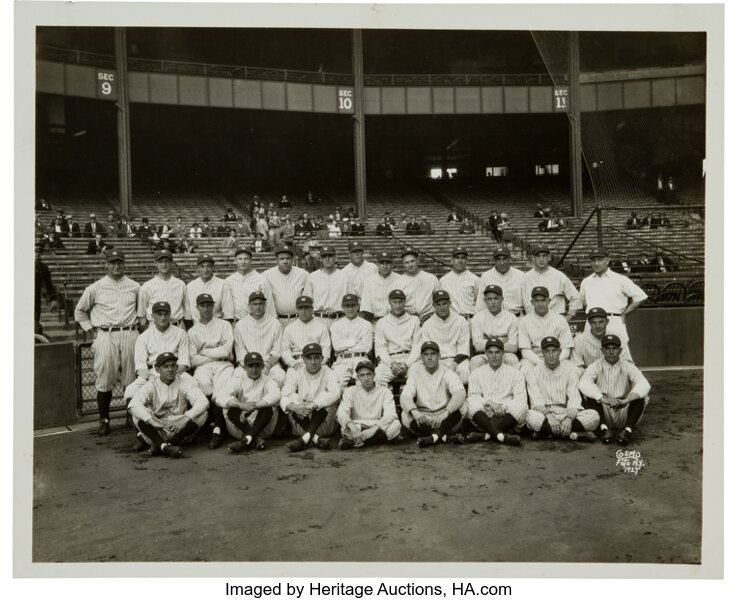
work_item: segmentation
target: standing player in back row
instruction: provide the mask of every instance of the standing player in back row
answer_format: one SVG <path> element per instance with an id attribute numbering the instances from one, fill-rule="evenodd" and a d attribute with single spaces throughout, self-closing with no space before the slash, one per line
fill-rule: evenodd
<path id="1" fill-rule="evenodd" d="M 433 314 L 432 294 L 441 289 L 440 283 L 435 276 L 421 269 L 419 265 L 419 253 L 415 250 L 408 248 L 402 253 L 402 260 L 405 270 L 402 280 L 402 288 L 406 297 L 406 309 L 408 313 L 419 317 L 421 324 Z"/>
<path id="2" fill-rule="evenodd" d="M 321 248 L 320 254 L 322 266 L 319 270 L 309 274 L 304 289 L 303 295 L 312 298 L 314 315 L 318 319 L 328 328 L 341 316 L 341 305 L 344 294 L 350 293 L 350 282 L 348 274 L 336 268 L 336 254 L 333 248 L 326 245 Z"/>
<path id="3" fill-rule="evenodd" d="M 186 287 L 183 281 L 172 274 L 173 260 L 171 252 L 167 250 L 159 250 L 155 256 L 155 260 L 158 273 L 154 277 L 143 284 L 139 292 L 138 307 L 139 324 L 144 327 L 153 321 L 152 306 L 158 302 L 167 302 L 171 309 L 170 320 L 173 325 L 185 328 L 184 319 L 186 311 Z"/>
<path id="4" fill-rule="evenodd" d="M 196 300 L 199 295 L 205 293 L 210 294 L 214 301 L 214 309 L 213 316 L 218 319 L 223 319 L 222 299 L 224 284 L 224 280 L 214 275 L 214 258 L 208 254 L 203 254 L 198 257 L 197 264 L 198 277 L 189 282 L 186 287 L 186 295 L 187 299 L 185 315 L 185 319 L 189 321 L 197 322 L 199 318 L 199 313 Z"/>
<path id="5" fill-rule="evenodd" d="M 541 340 L 548 337 L 556 337 L 560 351 L 560 360 L 567 361 L 574 347 L 574 343 L 569 326 L 565 318 L 558 314 L 552 313 L 549 309 L 550 300 L 547 288 L 543 287 L 534 287 L 531 293 L 531 297 L 534 311 L 519 319 L 518 326 L 518 344 L 523 357 L 520 363 L 520 369 L 526 375 L 530 370 L 543 362 L 543 349 L 541 345 Z"/>
<path id="6" fill-rule="evenodd" d="M 399 289 L 402 281 L 402 276 L 393 271 L 393 256 L 387 252 L 380 252 L 378 258 L 378 272 L 367 279 L 362 290 L 360 310 L 362 317 L 374 323 L 390 312 L 389 299 L 388 301 L 389 292 L 395 289 Z"/>
<path id="7" fill-rule="evenodd" d="M 358 241 L 350 241 L 348 247 L 350 262 L 340 270 L 349 277 L 350 291 L 362 297 L 364 287 L 366 282 L 370 277 L 378 272 L 378 266 L 364 259 L 364 248 L 362 243 Z"/>
<path id="8" fill-rule="evenodd" d="M 537 287 L 544 287 L 548 290 L 550 298 L 549 310 L 553 313 L 563 315 L 568 322 L 576 313 L 580 306 L 580 295 L 573 284 L 564 273 L 549 265 L 550 257 L 550 249 L 546 246 L 538 246 L 533 249 L 533 268 L 523 275 L 522 296 L 526 314 L 531 314 L 533 310 L 531 291 Z"/>
<path id="9" fill-rule="evenodd" d="M 298 297 L 302 295 L 309 274 L 306 270 L 294 265 L 294 249 L 289 245 L 285 244 L 275 249 L 277 265 L 263 272 L 263 277 L 267 282 L 272 293 L 272 301 L 279 323 L 284 328 L 298 317 L 295 302 Z"/>
<path id="10" fill-rule="evenodd" d="M 496 285 L 502 289 L 504 297 L 502 308 L 518 317 L 523 311 L 522 287 L 523 283 L 523 272 L 516 268 L 511 266 L 511 257 L 509 249 L 503 245 L 494 251 L 493 256 L 495 266 L 481 275 L 479 285 L 479 292 L 476 303 L 476 312 L 483 311 L 486 307 L 484 291 L 490 285 Z"/>
<path id="11" fill-rule="evenodd" d="M 479 288 L 480 278 L 467 269 L 468 252 L 465 248 L 458 246 L 452 252 L 453 269 L 440 278 L 441 288 L 447 292 L 451 299 L 451 308 L 453 312 L 467 319 L 471 319 L 476 312 L 475 306 Z"/>
<path id="12" fill-rule="evenodd" d="M 267 299 L 266 312 L 267 316 L 275 316 L 273 304 L 268 300 L 273 297 L 269 284 L 265 278 L 252 267 L 252 250 L 245 246 L 240 246 L 235 250 L 234 259 L 237 271 L 226 278 L 223 297 L 223 307 L 224 319 L 237 323 L 249 313 L 249 298 L 252 293 L 257 291 L 262 293 Z"/>
<path id="13" fill-rule="evenodd" d="M 464 385 L 468 383 L 470 368 L 469 356 L 470 348 L 470 334 L 468 321 L 463 317 L 451 312 L 451 302 L 449 294 L 444 290 L 439 290 L 433 293 L 433 303 L 435 314 L 428 318 L 421 328 L 421 341 L 432 341 L 439 345 L 441 364 L 456 374 Z"/>

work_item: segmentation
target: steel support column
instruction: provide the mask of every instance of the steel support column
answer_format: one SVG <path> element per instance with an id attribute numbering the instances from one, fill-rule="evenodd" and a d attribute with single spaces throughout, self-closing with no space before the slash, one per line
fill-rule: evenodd
<path id="1" fill-rule="evenodd" d="M 355 190 L 358 216 L 363 223 L 366 219 L 367 213 L 366 164 L 365 130 L 363 104 L 363 60 L 362 31 L 356 28 L 352 33 L 352 53 L 354 84 L 354 114 L 353 118 L 354 128 L 354 158 Z"/>
<path id="2" fill-rule="evenodd" d="M 580 75 L 579 32 L 570 32 L 570 41 L 569 99 L 570 105 L 569 126 L 570 140 L 569 146 L 570 154 L 570 185 L 573 215 L 580 218 L 583 212 L 582 167 L 581 121 L 579 73 Z"/>
<path id="3" fill-rule="evenodd" d="M 118 170 L 119 176 L 119 201 L 121 214 L 126 215 L 130 214 L 132 190 L 131 177 L 130 133 L 129 92 L 128 85 L 127 56 L 126 29 L 122 27 L 115 27 L 115 45 L 117 73 L 118 102 L 116 103 L 117 113 Z"/>

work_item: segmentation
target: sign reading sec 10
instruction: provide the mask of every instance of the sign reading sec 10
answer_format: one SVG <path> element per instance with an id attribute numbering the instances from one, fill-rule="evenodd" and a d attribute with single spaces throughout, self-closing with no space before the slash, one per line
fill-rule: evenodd
<path id="1" fill-rule="evenodd" d="M 338 104 L 339 112 L 353 113 L 353 89 L 338 89 Z"/>

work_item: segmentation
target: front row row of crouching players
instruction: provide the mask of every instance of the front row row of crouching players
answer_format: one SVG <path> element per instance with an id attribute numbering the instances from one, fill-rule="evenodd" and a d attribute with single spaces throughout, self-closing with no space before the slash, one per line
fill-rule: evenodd
<path id="1" fill-rule="evenodd" d="M 549 336 L 540 341 L 544 360 L 524 377 L 521 371 L 504 363 L 505 341 L 494 337 L 485 344 L 487 363 L 470 374 L 468 396 L 458 376 L 442 363 L 440 346 L 432 340 L 421 344 L 420 361 L 409 367 L 407 381 L 400 398 L 401 422 L 416 438 L 420 448 L 447 441 L 456 443 L 492 441 L 515 446 L 520 444 L 519 434 L 526 425 L 532 433 L 531 438 L 558 437 L 593 443 L 599 425 L 604 443 L 627 445 L 648 401 L 649 384 L 632 362 L 621 360 L 622 345 L 618 335 L 604 335 L 601 342 L 603 356 L 588 366 L 581 378 L 572 361 L 561 361 L 561 344 L 557 338 Z M 328 450 L 337 425 L 341 429 L 340 450 L 400 440 L 401 426 L 390 390 L 374 382 L 375 367 L 368 359 L 355 365 L 357 385 L 342 390 L 333 371 L 324 364 L 321 344 L 309 343 L 301 351 L 304 368 L 289 370 L 281 392 L 275 380 L 263 374 L 264 360 L 258 352 L 246 353 L 242 367 L 233 372 L 224 393 L 219 395 L 216 412 L 222 412 L 228 432 L 238 440 L 227 447 L 232 453 L 264 448 L 264 438 L 281 435 L 287 428 L 297 438 L 287 444 L 291 452 L 303 450 L 311 445 Z M 172 352 L 158 354 L 153 365 L 158 375 L 138 387 L 128 409 L 139 432 L 137 451 L 150 447 L 151 453 L 175 457 L 182 455 L 179 446 L 192 440 L 207 419 L 208 400 L 195 379 L 178 371 L 178 359 Z M 474 429 L 464 437 L 461 432 L 465 418 Z"/>

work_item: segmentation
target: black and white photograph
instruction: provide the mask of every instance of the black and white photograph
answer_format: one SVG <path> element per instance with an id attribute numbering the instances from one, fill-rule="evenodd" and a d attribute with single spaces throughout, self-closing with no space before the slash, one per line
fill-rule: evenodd
<path id="1" fill-rule="evenodd" d="M 123 5 L 69 5 L 70 12 L 20 23 L 30 8 L 22 1 L 15 10 L 23 85 L 15 90 L 30 119 L 21 141 L 27 181 L 16 180 L 16 260 L 34 261 L 34 321 L 15 328 L 28 353 L 24 389 L 16 378 L 17 433 L 28 440 L 15 462 L 29 480 L 22 508 L 29 515 L 25 577 L 55 565 L 59 577 L 132 564 L 242 563 L 253 576 L 268 564 L 321 563 L 484 565 L 529 564 L 531 576 L 559 576 L 545 565 L 556 562 L 568 577 L 586 577 L 582 565 L 613 565 L 612 577 L 670 577 L 722 577 L 722 540 L 706 535 L 705 514 L 722 525 L 722 391 L 706 396 L 706 378 L 722 380 L 722 240 L 705 233 L 722 230 L 722 153 L 709 144 L 712 128 L 723 129 L 708 66 L 722 63 L 722 10 L 705 7 L 706 19 L 663 20 L 668 4 L 624 21 L 593 18 L 566 26 L 561 18 L 509 20 L 472 17 L 485 7 L 444 6 L 451 18 L 430 24 L 438 4 L 374 18 L 366 5 L 325 19 L 329 6 L 294 5 L 258 18 L 258 7 L 201 7 L 200 22 L 178 5 L 144 7 L 128 19 Z M 18 311 L 30 314 L 31 275 L 26 274 Z M 720 459 L 709 479 L 704 471 L 707 451 Z"/>

